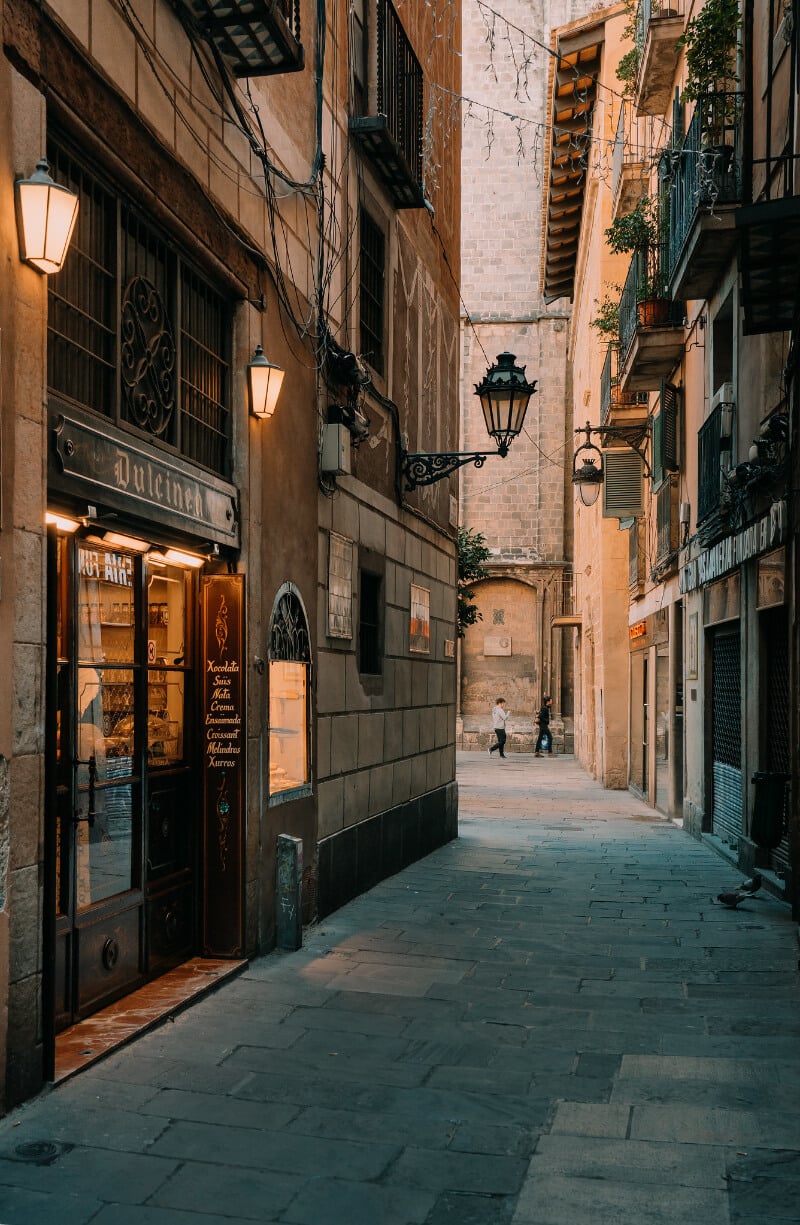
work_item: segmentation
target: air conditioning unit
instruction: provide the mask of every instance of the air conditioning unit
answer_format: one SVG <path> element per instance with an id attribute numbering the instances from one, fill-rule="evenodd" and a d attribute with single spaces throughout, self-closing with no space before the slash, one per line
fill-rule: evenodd
<path id="1" fill-rule="evenodd" d="M 733 430 L 734 387 L 732 382 L 725 382 L 717 390 L 712 398 L 711 405 L 711 412 L 720 407 L 720 429 L 719 444 L 721 450 L 730 450 Z"/>
<path id="2" fill-rule="evenodd" d="M 734 398 L 734 387 L 732 382 L 725 382 L 715 392 L 711 402 L 711 407 L 712 411 L 721 405 L 733 405 L 735 401 Z"/>

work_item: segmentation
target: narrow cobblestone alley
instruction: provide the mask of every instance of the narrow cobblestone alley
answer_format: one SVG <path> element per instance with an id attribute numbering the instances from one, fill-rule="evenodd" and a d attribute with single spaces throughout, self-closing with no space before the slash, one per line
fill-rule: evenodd
<path id="1" fill-rule="evenodd" d="M 742 878 L 731 865 L 626 793 L 602 791 L 570 758 L 489 760 L 484 754 L 460 754 L 461 837 L 308 930 L 302 952 L 263 957 L 212 996 L 0 1122 L 0 1221 L 5 1225 L 228 1225 L 257 1221 L 317 1225 L 617 1225 L 774 1225 L 797 1220 L 800 1201 L 800 997 L 795 926 L 786 907 L 762 892 L 732 911 L 711 901 Z"/>

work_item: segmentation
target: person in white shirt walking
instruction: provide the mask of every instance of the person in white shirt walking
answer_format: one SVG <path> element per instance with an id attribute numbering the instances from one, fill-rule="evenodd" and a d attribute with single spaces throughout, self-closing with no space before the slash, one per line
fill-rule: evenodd
<path id="1" fill-rule="evenodd" d="M 498 741 L 488 749 L 489 756 L 497 749 L 501 758 L 505 759 L 504 749 L 507 737 L 506 724 L 511 712 L 505 709 L 505 698 L 498 697 L 491 713 L 493 728 Z"/>

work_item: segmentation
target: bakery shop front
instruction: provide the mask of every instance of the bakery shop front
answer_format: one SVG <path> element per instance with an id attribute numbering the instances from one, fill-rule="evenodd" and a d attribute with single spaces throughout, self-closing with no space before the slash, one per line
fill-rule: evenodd
<path id="1" fill-rule="evenodd" d="M 69 151 L 54 143 L 49 158 L 82 199 L 69 264 L 49 283 L 48 382 L 47 644 L 45 846 L 45 1023 L 53 1035 L 197 954 L 226 957 L 244 956 L 243 821 L 244 733 L 244 578 L 240 569 L 239 493 L 230 478 L 232 431 L 229 372 L 233 301 L 141 214 Z"/>

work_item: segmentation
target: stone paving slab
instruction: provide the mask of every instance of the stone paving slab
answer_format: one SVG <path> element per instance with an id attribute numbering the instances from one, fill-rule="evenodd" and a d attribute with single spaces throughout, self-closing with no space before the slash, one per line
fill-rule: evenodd
<path id="1" fill-rule="evenodd" d="M 697 1225 L 782 1225 L 797 1220 L 800 1195 L 800 1010 L 795 923 L 778 900 L 760 895 L 735 912 L 710 901 L 740 878 L 728 863 L 625 792 L 603 792 L 568 758 L 538 761 L 518 755 L 501 770 L 482 754 L 460 756 L 461 837 L 305 932 L 303 950 L 262 957 L 213 996 L 0 1122 L 0 1221 L 5 1225 L 389 1225 Z M 45 1165 L 24 1160 L 26 1142 L 57 1146 Z"/>

